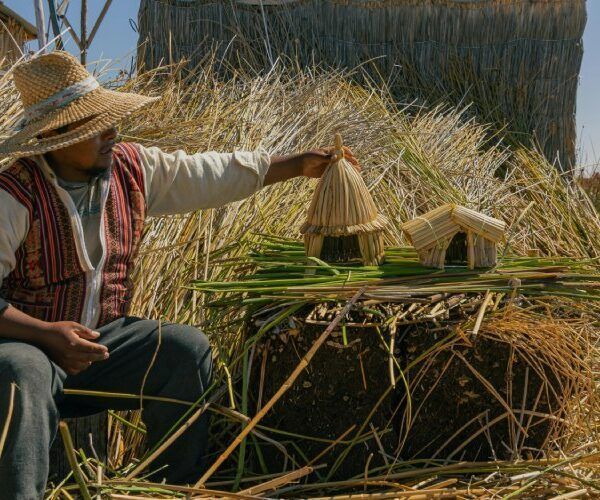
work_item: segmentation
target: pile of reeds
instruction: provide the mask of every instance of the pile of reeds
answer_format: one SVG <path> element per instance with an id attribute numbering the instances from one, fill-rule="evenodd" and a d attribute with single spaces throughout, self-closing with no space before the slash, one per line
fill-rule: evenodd
<path id="1" fill-rule="evenodd" d="M 368 185 L 378 207 L 391 223 L 384 236 L 387 244 L 405 244 L 400 225 L 444 203 L 457 203 L 486 213 L 509 223 L 507 248 L 523 256 L 532 250 L 542 255 L 600 257 L 600 219 L 580 185 L 555 170 L 539 153 L 525 148 L 509 149 L 488 137 L 488 128 L 464 117 L 462 112 L 437 108 L 430 111 L 421 110 L 414 118 L 407 114 L 382 89 L 360 87 L 349 84 L 343 73 L 301 73 L 290 76 L 282 69 L 263 77 L 239 75 L 223 83 L 208 65 L 194 73 L 159 70 L 129 83 L 126 88 L 164 96 L 162 101 L 122 129 L 122 139 L 157 145 L 169 151 L 182 147 L 190 153 L 212 149 L 254 148 L 261 144 L 274 154 L 303 150 L 330 144 L 334 131 L 339 131 L 360 161 Z M 250 231 L 297 236 L 308 207 L 314 181 L 299 179 L 265 189 L 251 199 L 219 209 L 151 221 L 140 260 L 136 301 L 138 313 L 151 316 L 162 315 L 196 323 L 204 318 L 198 295 L 181 288 L 192 279 L 222 279 L 228 271 L 211 263 L 222 258 L 224 249 Z M 244 253 L 243 247 L 233 251 L 233 255 Z"/>

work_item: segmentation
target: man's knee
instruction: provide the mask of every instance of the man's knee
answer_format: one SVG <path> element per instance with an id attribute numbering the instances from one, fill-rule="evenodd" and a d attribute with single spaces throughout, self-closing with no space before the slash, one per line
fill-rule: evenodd
<path id="1" fill-rule="evenodd" d="M 43 351 L 36 347 L 27 343 L 14 341 L 0 343 L 0 383 L 7 384 L 14 382 L 21 388 L 29 387 L 50 388 L 53 377 L 53 368 L 49 359 Z"/>
<path id="2" fill-rule="evenodd" d="M 196 328 L 188 325 L 176 324 L 166 324 L 161 327 L 161 345 L 164 350 L 173 363 L 178 363 L 181 367 L 195 368 L 199 369 L 202 379 L 202 384 L 206 387 L 210 384 L 212 375 L 212 354 L 210 344 L 205 334 Z"/>
<path id="3" fill-rule="evenodd" d="M 39 411 L 43 408 L 55 409 L 54 392 L 61 383 L 56 377 L 58 376 L 49 359 L 41 350 L 34 346 L 23 342 L 12 341 L 0 343 L 0 399 L 1 404 L 0 415 L 4 412 L 10 403 L 9 398 L 11 384 L 16 383 L 15 402 L 17 408 L 24 413 Z"/>

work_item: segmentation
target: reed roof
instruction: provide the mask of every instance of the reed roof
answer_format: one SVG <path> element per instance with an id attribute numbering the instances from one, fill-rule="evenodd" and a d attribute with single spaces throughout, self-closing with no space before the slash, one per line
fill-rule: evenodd
<path id="1" fill-rule="evenodd" d="M 0 1 L 0 19 L 6 20 L 7 19 L 12 19 L 19 25 L 23 28 L 27 36 L 27 40 L 32 40 L 37 38 L 37 29 L 29 22 L 10 8 Z"/>
<path id="2" fill-rule="evenodd" d="M 388 223 L 385 217 L 379 213 L 376 205 L 361 175 L 343 155 L 341 135 L 336 134 L 336 153 L 340 157 L 330 165 L 319 180 L 308 211 L 307 218 L 301 229 L 301 233 L 334 236 L 351 235 L 379 231 L 383 230 Z"/>
<path id="3" fill-rule="evenodd" d="M 445 204 L 425 214 L 405 223 L 401 227 L 403 231 L 417 250 L 425 249 L 440 241 L 451 237 L 459 231 L 470 231 L 477 235 L 497 243 L 503 239 L 506 228 L 505 222 L 459 205 L 453 204 Z"/>

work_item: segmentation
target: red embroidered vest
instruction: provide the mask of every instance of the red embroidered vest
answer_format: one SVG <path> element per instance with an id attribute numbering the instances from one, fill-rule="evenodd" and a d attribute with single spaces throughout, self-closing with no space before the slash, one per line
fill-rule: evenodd
<path id="1" fill-rule="evenodd" d="M 31 159 L 20 159 L 0 174 L 0 188 L 5 190 L 27 208 L 29 216 L 29 229 L 25 239 L 16 252 L 16 267 L 4 280 L 0 289 L 0 295 L 15 307 L 32 316 L 45 321 L 81 321 L 86 295 L 86 273 L 79 259 L 69 214 L 52 183 L 45 176 L 41 169 Z M 146 212 L 143 176 L 138 152 L 134 144 L 122 143 L 113 148 L 113 172 L 110 178 L 109 192 L 104 211 L 105 256 L 101 279 L 99 327 L 127 314 L 132 292 L 131 273 L 141 238 Z"/>

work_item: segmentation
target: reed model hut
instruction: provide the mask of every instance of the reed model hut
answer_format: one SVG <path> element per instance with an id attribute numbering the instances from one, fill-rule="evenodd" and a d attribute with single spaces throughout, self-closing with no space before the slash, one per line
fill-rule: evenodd
<path id="1" fill-rule="evenodd" d="M 327 169 L 319 181 L 309 208 L 307 219 L 300 231 L 304 235 L 306 252 L 309 257 L 316 257 L 329 262 L 342 262 L 360 259 L 364 265 L 379 265 L 384 260 L 384 250 L 383 231 L 387 223 L 386 218 L 379 213 L 366 185 L 359 172 L 344 157 L 342 138 L 336 133 L 335 144 L 336 158 Z"/>
<path id="2" fill-rule="evenodd" d="M 428 267 L 444 269 L 445 264 L 467 264 L 470 270 L 479 267 L 493 267 L 497 261 L 497 243 L 504 239 L 506 225 L 503 221 L 490 217 L 473 210 L 454 204 L 446 204 L 402 225 L 402 230 L 418 253 L 421 264 Z"/>
<path id="3" fill-rule="evenodd" d="M 37 31 L 35 27 L 0 1 L 0 69 L 9 66 L 17 60 L 21 55 L 26 43 L 37 38 Z"/>
<path id="4" fill-rule="evenodd" d="M 185 59 L 194 67 L 215 47 L 227 61 L 220 68 L 261 70 L 271 68 L 278 58 L 291 59 L 295 65 L 311 67 L 315 65 L 366 69 L 374 79 L 381 77 L 399 98 L 419 98 L 431 103 L 438 101 L 462 106 L 472 101 L 471 109 L 486 122 L 495 122 L 499 129 L 514 131 L 510 138 L 521 142 L 533 133 L 550 161 L 558 157 L 565 168 L 575 161 L 576 138 L 575 113 L 577 86 L 583 51 L 582 38 L 586 20 L 585 0 L 377 0 L 233 0 L 221 2 L 210 0 L 141 0 L 139 15 L 139 41 L 138 64 L 147 69 Z"/>

